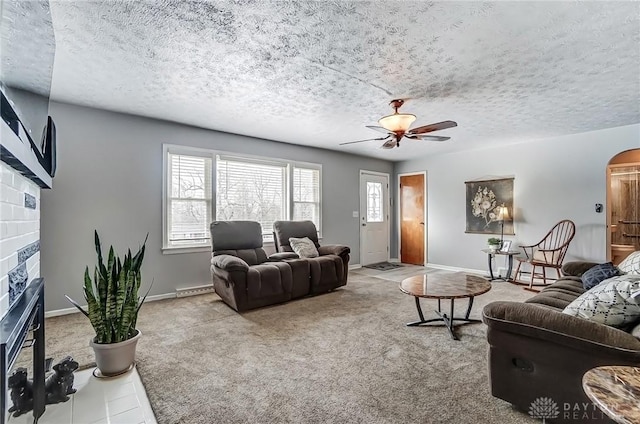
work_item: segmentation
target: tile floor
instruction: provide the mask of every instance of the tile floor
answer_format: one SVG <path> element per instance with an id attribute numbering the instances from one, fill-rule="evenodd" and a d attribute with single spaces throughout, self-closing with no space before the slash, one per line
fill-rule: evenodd
<path id="1" fill-rule="evenodd" d="M 156 424 L 156 420 L 150 405 L 146 392 L 136 369 L 122 376 L 109 379 L 98 379 L 92 376 L 93 368 L 75 373 L 74 387 L 78 391 L 66 402 L 47 406 L 44 414 L 37 423 L 42 424 Z M 11 417 L 5 422 L 9 424 L 25 424 L 34 422 L 32 413 L 28 413 L 16 418 Z"/>

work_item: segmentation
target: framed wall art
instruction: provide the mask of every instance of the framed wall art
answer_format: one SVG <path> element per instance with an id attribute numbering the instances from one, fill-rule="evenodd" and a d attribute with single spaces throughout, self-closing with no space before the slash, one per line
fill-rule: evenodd
<path id="1" fill-rule="evenodd" d="M 489 234 L 501 234 L 503 229 L 505 235 L 514 235 L 513 216 L 513 194 L 514 178 L 504 178 L 502 179 L 482 180 L 465 182 L 466 188 L 466 233 Z M 508 213 L 508 219 L 501 220 L 498 212 L 501 205 L 507 207 Z"/>

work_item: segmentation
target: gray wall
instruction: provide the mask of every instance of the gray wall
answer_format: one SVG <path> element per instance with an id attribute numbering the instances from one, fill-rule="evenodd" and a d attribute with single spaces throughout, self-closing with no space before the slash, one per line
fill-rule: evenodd
<path id="1" fill-rule="evenodd" d="M 428 263 L 474 269 L 486 269 L 486 255 L 479 250 L 486 247 L 487 235 L 465 234 L 465 212 L 466 198 L 464 182 L 485 177 L 514 177 L 515 236 L 504 236 L 514 241 L 513 246 L 538 242 L 557 221 L 567 218 L 576 222 L 577 232 L 568 252 L 568 259 L 587 259 L 601 261 L 606 258 L 606 213 L 595 213 L 594 203 L 606 204 L 606 165 L 615 154 L 628 149 L 640 147 L 640 124 L 482 150 L 428 157 L 395 164 L 394 186 L 398 185 L 398 173 L 427 170 L 428 238 Z M 397 219 L 392 236 L 392 250 L 397 256 Z"/>
<path id="2" fill-rule="evenodd" d="M 359 211 L 359 169 L 393 173 L 393 163 L 326 150 L 293 145 L 200 129 L 172 123 L 59 103 L 52 103 L 51 112 L 57 127 L 58 167 L 53 189 L 42 191 L 41 254 L 41 274 L 46 280 L 46 297 L 47 311 L 71 307 L 63 295 L 67 294 L 78 300 L 83 300 L 81 286 L 84 267 L 95 265 L 95 253 L 93 249 L 93 230 L 97 229 L 105 244 L 112 244 L 119 250 L 136 247 L 149 232 L 148 248 L 142 276 L 148 282 L 155 280 L 151 295 L 171 293 L 177 288 L 207 284 L 210 280 L 209 269 L 210 253 L 199 253 L 163 255 L 161 251 L 162 235 L 162 144 L 167 143 L 318 163 L 323 165 L 323 243 L 342 243 L 352 247 L 352 263 L 359 262 L 359 228 L 357 218 L 352 218 L 352 211 Z"/>

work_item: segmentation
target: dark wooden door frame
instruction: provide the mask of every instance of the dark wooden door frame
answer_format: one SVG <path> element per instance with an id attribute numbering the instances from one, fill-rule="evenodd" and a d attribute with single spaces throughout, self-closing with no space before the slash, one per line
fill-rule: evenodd
<path id="1" fill-rule="evenodd" d="M 397 176 L 397 203 L 396 201 L 397 207 L 396 213 L 397 219 L 397 247 L 398 251 L 397 254 L 399 263 L 401 260 L 401 235 L 402 231 L 401 222 L 402 218 L 401 213 L 401 190 L 400 185 L 402 176 L 423 175 L 424 180 L 423 207 L 423 222 L 425 223 L 423 235 L 424 239 L 424 266 L 427 266 L 428 250 L 428 208 L 427 185 L 427 171 L 416 171 L 414 172 L 399 173 Z"/>

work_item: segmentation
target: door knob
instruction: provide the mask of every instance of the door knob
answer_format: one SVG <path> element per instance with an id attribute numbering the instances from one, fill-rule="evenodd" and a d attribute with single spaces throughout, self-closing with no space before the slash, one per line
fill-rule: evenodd
<path id="1" fill-rule="evenodd" d="M 420 222 L 420 225 L 424 225 L 424 222 Z"/>
<path id="2" fill-rule="evenodd" d="M 366 226 L 367 224 L 366 223 L 362 223 L 362 226 Z"/>

